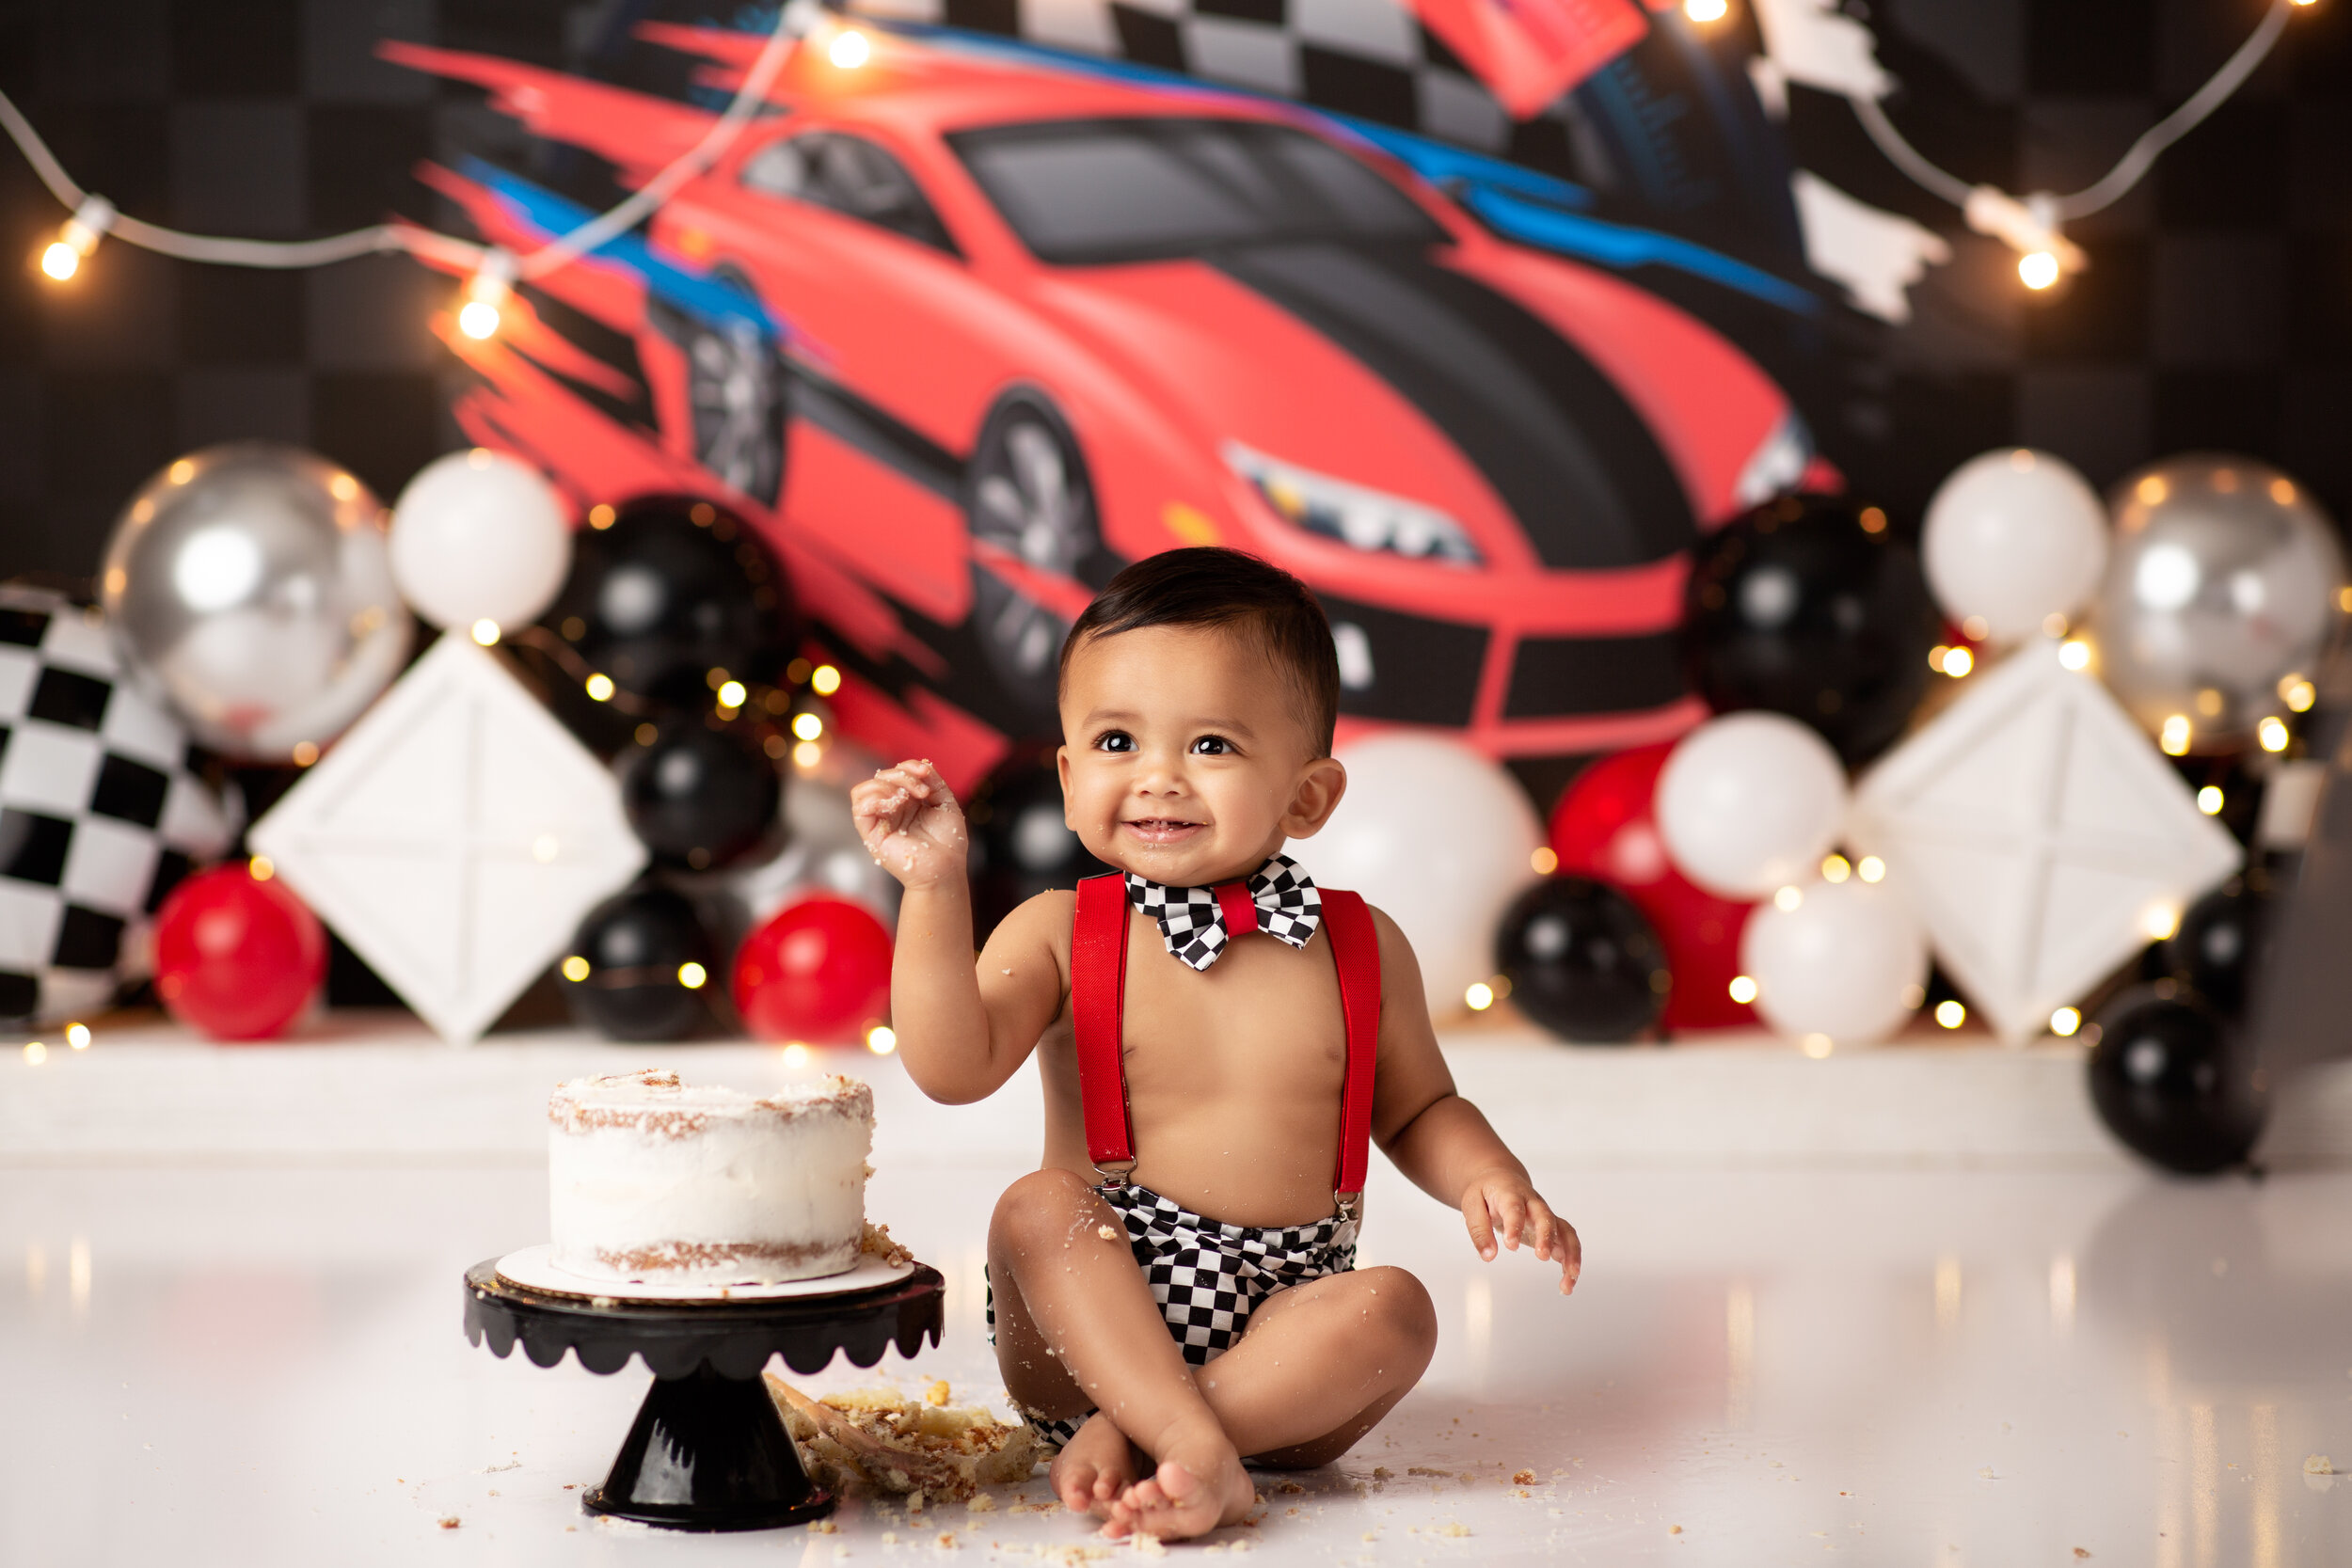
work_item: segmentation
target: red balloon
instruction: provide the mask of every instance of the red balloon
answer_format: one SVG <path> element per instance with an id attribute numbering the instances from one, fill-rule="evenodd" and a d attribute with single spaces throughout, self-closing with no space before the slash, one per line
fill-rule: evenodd
<path id="1" fill-rule="evenodd" d="M 326 975 L 327 941 L 321 924 L 302 901 L 278 879 L 254 877 L 249 863 L 238 862 L 186 877 L 165 901 L 158 914 L 155 941 L 156 992 L 174 1019 L 218 1039 L 255 1040 L 276 1036 L 303 1010 Z"/>
<path id="2" fill-rule="evenodd" d="M 1621 889 L 1656 928 L 1666 954 L 1674 983 L 1660 1022 L 1666 1030 L 1752 1026 L 1756 1022 L 1751 1006 L 1731 1001 L 1727 987 L 1739 972 L 1739 945 L 1752 905 L 1716 897 L 1690 882 L 1671 864 L 1652 811 L 1657 780 L 1674 745 L 1662 743 L 1616 753 L 1588 767 L 1575 778 L 1553 810 L 1549 837 L 1562 872 L 1595 878 Z"/>
<path id="3" fill-rule="evenodd" d="M 860 903 L 829 895 L 815 895 L 789 905 L 744 940 L 735 958 L 731 988 L 734 1003 L 746 1026 L 757 1037 L 773 1041 L 854 1042 L 866 1026 L 881 1022 L 888 1009 L 892 939 L 877 917 Z"/>

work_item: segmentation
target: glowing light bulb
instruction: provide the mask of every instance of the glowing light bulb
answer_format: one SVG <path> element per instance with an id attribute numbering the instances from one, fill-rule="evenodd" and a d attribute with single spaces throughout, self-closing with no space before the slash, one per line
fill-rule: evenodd
<path id="1" fill-rule="evenodd" d="M 2164 941 L 2169 939 L 2178 929 L 2181 911 L 2172 905 L 2160 904 L 2152 907 L 2143 914 L 2142 928 L 2151 941 Z"/>
<path id="2" fill-rule="evenodd" d="M 1793 886 L 1784 886 L 1773 895 L 1773 902 L 1776 908 L 1784 912 L 1794 911 L 1802 906 L 1804 895 L 1801 890 Z"/>
<path id="3" fill-rule="evenodd" d="M 591 974 L 591 965 L 584 957 L 573 955 L 565 958 L 561 964 L 560 972 L 565 980 L 577 983 L 585 981 Z"/>
<path id="4" fill-rule="evenodd" d="M 887 1026 L 878 1025 L 868 1031 L 866 1037 L 866 1047 L 873 1054 L 885 1055 L 895 1051 L 898 1042 L 895 1031 Z"/>
<path id="5" fill-rule="evenodd" d="M 1556 852 L 1548 847 L 1541 847 L 1534 850 L 1531 857 L 1531 867 L 1538 876 L 1549 876 L 1558 869 L 1559 858 Z"/>
<path id="6" fill-rule="evenodd" d="M 681 986 L 689 990 L 700 990 L 707 980 L 707 971 L 702 964 L 690 960 L 680 965 L 677 972 L 677 977 Z"/>
<path id="7" fill-rule="evenodd" d="M 41 252 L 40 270 L 54 281 L 68 281 L 78 273 L 81 261 L 91 254 L 104 234 L 111 229 L 118 214 L 108 199 L 95 195 L 87 197 L 60 230 L 58 237 Z"/>
<path id="8" fill-rule="evenodd" d="M 1466 1006 L 1472 1011 L 1485 1011 L 1493 1005 L 1495 998 L 1493 989 L 1485 982 L 1477 982 L 1468 987 L 1465 993 Z"/>
<path id="9" fill-rule="evenodd" d="M 1758 983 L 1751 976 L 1740 974 L 1733 977 L 1726 988 L 1729 997 L 1735 1004 L 1745 1005 L 1752 1004 L 1760 992 Z"/>
<path id="10" fill-rule="evenodd" d="M 480 341 L 496 335 L 501 324 L 501 308 L 511 294 L 516 273 L 516 260 L 510 252 L 495 246 L 486 251 L 479 267 L 467 285 L 467 302 L 460 309 L 456 322 L 463 335 Z"/>
<path id="11" fill-rule="evenodd" d="M 87 1049 L 93 1037 L 87 1025 L 78 1022 L 70 1022 L 65 1032 L 69 1045 L 72 1050 L 79 1051 Z"/>
<path id="12" fill-rule="evenodd" d="M 783 1059 L 787 1068 L 795 1069 L 805 1068 L 811 1060 L 812 1053 L 809 1046 L 803 1042 L 795 1041 L 787 1043 L 783 1052 Z"/>
<path id="13" fill-rule="evenodd" d="M 717 689 L 716 700 L 719 705 L 725 708 L 739 708 L 747 699 L 747 688 L 740 681 L 729 680 Z"/>
<path id="14" fill-rule="evenodd" d="M 2280 695 L 2293 712 L 2308 712 L 2315 703 L 2316 691 L 2313 683 L 2296 674 L 2290 674 L 2282 678 L 2279 684 Z"/>
<path id="15" fill-rule="evenodd" d="M 2066 670 L 2078 672 L 2087 669 L 2090 663 L 2091 650 L 2087 642 L 2078 639 L 2071 639 L 2061 643 L 2058 652 L 2059 662 Z"/>
<path id="16" fill-rule="evenodd" d="M 1822 879 L 1833 884 L 1845 882 L 1851 872 L 1851 866 L 1842 856 L 1833 853 L 1824 858 L 1820 867 Z"/>
<path id="17" fill-rule="evenodd" d="M 1685 14 L 1692 23 L 1704 25 L 1722 21 L 1728 13 L 1727 0 L 1685 0 Z"/>
<path id="18" fill-rule="evenodd" d="M 1863 882 L 1875 884 L 1885 877 L 1885 865 L 1881 858 L 1874 856 L 1865 856 L 1857 863 L 1856 871 Z"/>
<path id="19" fill-rule="evenodd" d="M 828 49 L 827 57 L 835 68 L 853 71 L 867 62 L 871 55 L 870 43 L 864 34 L 853 29 L 846 29 L 834 39 Z"/>
<path id="20" fill-rule="evenodd" d="M 591 673 L 584 684 L 585 693 L 594 701 L 601 703 L 611 700 L 615 691 L 614 684 L 609 676 L 600 673 Z"/>
<path id="21" fill-rule="evenodd" d="M 822 756 L 822 750 L 815 741 L 801 741 L 792 748 L 792 759 L 796 766 L 805 770 L 817 767 Z"/>
<path id="22" fill-rule="evenodd" d="M 44 1042 L 37 1040 L 26 1042 L 24 1048 L 24 1058 L 28 1066 L 40 1066 L 47 1058 L 47 1050 Z"/>
<path id="23" fill-rule="evenodd" d="M 824 729 L 823 721 L 815 713 L 803 712 L 794 717 L 790 728 L 795 736 L 803 741 L 815 741 L 820 737 Z"/>
<path id="24" fill-rule="evenodd" d="M 2224 806 L 2224 793 L 2218 786 L 2206 785 L 2198 790 L 2196 800 L 2198 808 L 2203 815 L 2217 816 Z"/>
<path id="25" fill-rule="evenodd" d="M 2177 756 L 2185 754 L 2188 749 L 2191 736 L 2190 722 L 2186 716 L 2176 714 L 2166 717 L 2160 727 L 2158 740 L 2160 748 L 2166 754 Z"/>
<path id="26" fill-rule="evenodd" d="M 472 640 L 478 644 L 485 647 L 494 646 L 501 639 L 501 629 L 496 621 L 485 618 L 475 621 L 470 629 Z"/>
<path id="27" fill-rule="evenodd" d="M 1966 1020 L 1966 1011 L 1964 1005 L 1954 999 L 1947 999 L 1937 1005 L 1933 1014 L 1936 1022 L 1942 1027 L 1948 1030 L 1959 1028 Z"/>
<path id="28" fill-rule="evenodd" d="M 2283 751 L 2289 743 L 2290 734 L 2284 722 L 2273 715 L 2261 720 L 2257 729 L 2258 741 L 2265 752 L 2276 752 Z"/>
<path id="29" fill-rule="evenodd" d="M 1957 679 L 1966 676 L 1973 670 L 1974 660 L 1973 655 L 1967 647 L 1954 646 L 1946 651 L 1942 667 L 1943 673 L 1949 677 Z"/>
<path id="30" fill-rule="evenodd" d="M 248 864 L 249 875 L 254 881 L 266 881 L 272 879 L 275 873 L 274 863 L 267 856 L 256 855 L 250 858 Z"/>
<path id="31" fill-rule="evenodd" d="M 841 673 L 836 667 L 827 664 L 818 666 L 807 676 L 811 689 L 819 695 L 829 696 L 838 690 L 842 680 Z"/>
<path id="32" fill-rule="evenodd" d="M 2058 279 L 2061 270 L 2058 258 L 2048 250 L 2037 250 L 2022 255 L 2017 265 L 2021 280 L 2027 288 L 2038 292 L 2053 286 Z"/>
<path id="33" fill-rule="evenodd" d="M 2070 1037 L 2075 1035 L 2082 1025 L 2082 1015 L 2077 1008 L 2071 1006 L 2061 1006 L 2054 1011 L 2050 1020 L 2050 1027 L 2053 1034 L 2060 1037 Z"/>

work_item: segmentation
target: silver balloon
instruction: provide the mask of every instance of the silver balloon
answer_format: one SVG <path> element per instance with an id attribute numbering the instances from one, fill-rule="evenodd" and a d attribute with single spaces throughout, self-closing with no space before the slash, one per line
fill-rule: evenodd
<path id="1" fill-rule="evenodd" d="M 104 611 L 133 679 L 173 705 L 203 746 L 244 758 L 301 760 L 342 732 L 399 673 L 408 650 L 412 625 L 390 577 L 382 504 L 356 478 L 320 456 L 287 446 L 244 443 L 207 449 L 175 461 L 140 489 L 117 523 L 102 577 Z"/>
<path id="2" fill-rule="evenodd" d="M 2245 742 L 2266 717 L 2285 715 L 2297 683 L 2313 674 L 2339 622 L 2346 569 L 2332 527 L 2307 490 L 2272 467 L 2244 457 L 2192 453 L 2155 464 L 2122 481 L 2110 497 L 2116 524 L 2112 553 L 2093 609 L 2091 629 L 2102 676 L 2137 720 L 2170 751 L 2221 752 Z"/>

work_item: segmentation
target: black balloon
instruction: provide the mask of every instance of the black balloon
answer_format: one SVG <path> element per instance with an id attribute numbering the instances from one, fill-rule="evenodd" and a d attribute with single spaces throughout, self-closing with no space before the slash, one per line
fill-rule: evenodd
<path id="1" fill-rule="evenodd" d="M 1671 979 L 1662 945 L 1639 910 L 1617 889 L 1584 878 L 1560 875 L 1534 885 L 1517 899 L 1504 915 L 1496 941 L 1497 966 L 1510 983 L 1510 999 L 1538 1024 L 1566 1039 L 1589 1042 L 1626 1041 L 1655 1022 L 1666 1000 Z"/>
<path id="2" fill-rule="evenodd" d="M 747 523 L 709 502 L 687 498 L 651 498 L 620 506 L 606 528 L 586 528 L 576 533 L 571 575 L 543 623 L 572 647 L 589 669 L 609 676 L 622 691 L 650 701 L 683 706 L 707 706 L 715 677 L 773 684 L 791 654 L 791 606 L 786 579 L 773 555 Z"/>
<path id="3" fill-rule="evenodd" d="M 2242 879 L 2237 879 L 2201 899 L 2185 912 L 2175 934 L 2164 943 L 2163 958 L 2171 975 L 2228 1019 L 2242 1020 L 2255 976 L 2266 924 L 2267 899 Z"/>
<path id="4" fill-rule="evenodd" d="M 2097 1022 L 2100 1035 L 2089 1059 L 2089 1090 L 2104 1122 L 2122 1142 L 2151 1162 L 2177 1172 L 2204 1175 L 2243 1164 L 2262 1128 L 2266 1107 L 2262 1072 L 2249 1053 L 2217 1014 L 2191 997 L 2163 994 L 2171 988 L 2162 984 L 2124 991 L 2103 1008 Z"/>
<path id="5" fill-rule="evenodd" d="M 969 870 L 975 902 L 976 932 L 979 941 L 1020 904 L 1047 889 L 1073 889 L 1078 879 L 1112 869 L 1094 858 L 1065 824 L 1063 799 L 1056 765 L 1050 753 L 1043 758 L 1019 757 L 1000 768 L 963 805 L 972 838 Z"/>
<path id="6" fill-rule="evenodd" d="M 631 828 L 660 861 L 695 870 L 720 868 L 744 858 L 774 832 L 784 781 L 757 740 L 742 730 L 681 717 L 660 725 L 648 742 L 636 746 L 622 761 L 621 788 L 624 810 Z"/>
<path id="7" fill-rule="evenodd" d="M 1686 590 L 1683 645 L 1689 679 L 1717 713 L 1761 708 L 1788 715 L 1817 729 L 1851 767 L 1876 755 L 1899 736 L 1931 675 L 1926 661 L 1939 626 L 1915 554 L 1888 529 L 1883 512 L 1828 497 L 1786 497 L 1733 521 L 1698 546 Z"/>
<path id="8" fill-rule="evenodd" d="M 691 901 L 673 890 L 644 883 L 598 905 L 584 918 L 560 971 L 567 1003 L 576 1019 L 609 1038 L 634 1040 L 675 1039 L 692 1031 L 707 1017 L 704 998 L 717 968 L 713 948 Z M 697 985 L 688 986 L 693 971 L 681 972 L 689 963 L 701 967 Z"/>

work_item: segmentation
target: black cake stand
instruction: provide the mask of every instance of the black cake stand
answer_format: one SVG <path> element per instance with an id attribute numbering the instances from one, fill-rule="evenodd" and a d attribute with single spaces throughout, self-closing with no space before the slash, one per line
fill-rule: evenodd
<path id="1" fill-rule="evenodd" d="M 841 1351 L 859 1367 L 871 1367 L 894 1341 L 903 1356 L 915 1355 L 926 1337 L 936 1346 L 943 1322 L 943 1277 L 923 1264 L 903 1279 L 860 1291 L 762 1301 L 667 1302 L 556 1293 L 525 1288 L 501 1277 L 492 1259 L 467 1272 L 465 1324 L 469 1339 L 504 1358 L 518 1340 L 532 1364 L 552 1368 L 569 1349 L 592 1373 L 613 1374 L 636 1354 L 656 1376 L 605 1482 L 584 1497 L 587 1510 L 657 1526 L 700 1531 L 760 1529 L 809 1522 L 834 1512 L 834 1499 L 810 1481 L 760 1376 L 771 1356 L 779 1354 L 800 1374 L 818 1372 Z"/>

